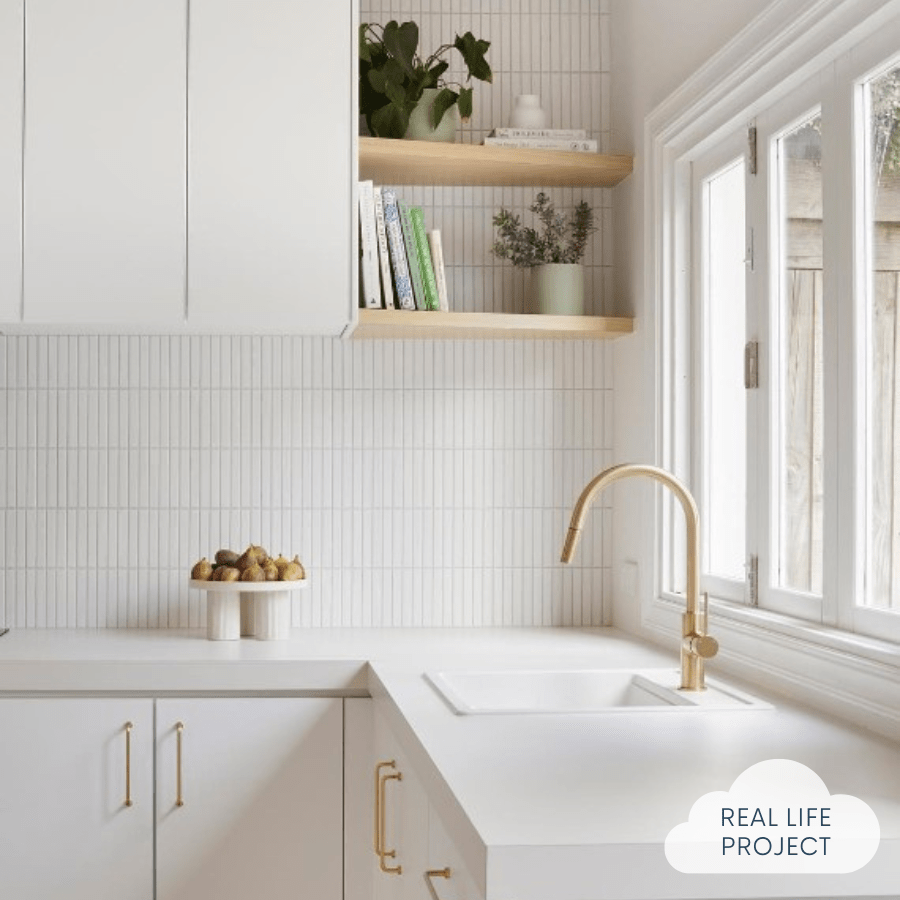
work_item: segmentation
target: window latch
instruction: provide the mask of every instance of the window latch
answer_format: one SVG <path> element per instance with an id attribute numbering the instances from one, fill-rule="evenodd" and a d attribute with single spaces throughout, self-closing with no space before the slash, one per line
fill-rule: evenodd
<path id="1" fill-rule="evenodd" d="M 758 607 L 759 603 L 758 562 L 758 556 L 754 555 L 750 555 L 746 567 L 745 599 L 747 604 L 752 607 Z"/>
<path id="2" fill-rule="evenodd" d="M 755 389 L 759 387 L 759 347 L 757 341 L 749 341 L 745 346 L 744 371 L 744 384 L 746 389 Z"/>

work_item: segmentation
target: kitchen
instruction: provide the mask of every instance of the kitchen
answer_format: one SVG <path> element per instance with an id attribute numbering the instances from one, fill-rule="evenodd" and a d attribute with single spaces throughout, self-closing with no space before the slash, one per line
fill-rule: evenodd
<path id="1" fill-rule="evenodd" d="M 653 461 L 647 368 L 653 349 L 643 265 L 645 117 L 761 10 L 765 3 L 623 2 L 535 6 L 527 15 L 495 2 L 438 11 L 363 5 L 358 17 L 430 19 L 434 36 L 468 29 L 491 38 L 495 84 L 481 87 L 466 142 L 503 122 L 517 93 L 540 93 L 560 126 L 584 126 L 610 151 L 634 153 L 635 173 L 615 189 L 559 190 L 563 203 L 587 197 L 602 221 L 586 259 L 593 313 L 636 316 L 635 335 L 607 341 L 343 341 L 331 337 L 353 320 L 350 214 L 315 231 L 347 235 L 315 243 L 321 266 L 281 262 L 270 231 L 259 234 L 251 216 L 221 228 L 217 183 L 232 185 L 226 200 L 238 209 L 256 196 L 232 177 L 250 158 L 270 160 L 254 186 L 266 199 L 265 215 L 283 218 L 285 233 L 307 242 L 310 212 L 349 197 L 354 155 L 328 152 L 285 183 L 286 164 L 265 142 L 285 115 L 270 116 L 225 155 L 214 135 L 228 109 L 257 109 L 238 87 L 255 69 L 237 66 L 235 48 L 250 27 L 235 8 L 233 30 L 190 59 L 202 74 L 232 70 L 231 91 L 207 91 L 209 133 L 191 130 L 191 157 L 214 180 L 194 187 L 184 222 L 184 97 L 167 157 L 135 137 L 122 177 L 133 183 L 135 166 L 158 215 L 152 278 L 125 285 L 129 247 L 124 242 L 134 197 L 108 190 L 97 223 L 104 241 L 82 229 L 75 247 L 85 266 L 48 267 L 25 258 L 25 298 L 31 269 L 71 281 L 47 287 L 44 323 L 17 327 L 23 293 L 19 263 L 1 268 L 16 284 L 4 288 L 3 389 L 4 411 L 2 624 L 12 630 L 0 643 L 5 691 L 59 691 L 71 678 L 79 691 L 107 693 L 110 683 L 75 662 L 92 656 L 87 637 L 115 641 L 96 650 L 121 692 L 271 692 L 303 689 L 374 693 L 359 661 L 416 656 L 391 640 L 393 629 L 466 628 L 461 640 L 483 661 L 511 657 L 598 666 L 579 627 L 613 625 L 660 647 L 644 646 L 648 666 L 677 659 L 672 625 L 644 627 L 640 616 L 653 586 L 646 539 L 657 495 L 637 482 L 604 495 L 588 523 L 577 557 L 568 568 L 557 563 L 570 512 L 579 491 L 599 470 L 620 460 Z M 192 562 L 222 545 L 240 550 L 251 540 L 304 561 L 310 586 L 293 600 L 294 651 L 245 641 L 225 648 L 199 641 L 205 623 L 203 594 L 186 588 Z M 406 190 L 453 241 L 447 278 L 462 310 L 522 312 L 525 278 L 489 257 L 490 214 L 503 204 L 527 205 L 531 189 L 415 187 Z M 786 688 L 785 679 L 811 666 L 787 637 L 752 676 L 746 667 L 751 638 L 712 614 L 722 653 L 708 667 L 872 728 L 896 741 L 896 657 L 885 651 L 855 691 L 836 692 L 829 672 Z M 352 110 L 335 103 L 335 125 L 304 120 L 284 130 L 286 159 L 303 158 L 313 132 L 344 134 L 350 147 Z M 0 143 L 3 210 L 20 209 L 21 148 L 21 128 Z M 328 71 L 351 72 L 328 86 L 347 102 L 352 88 L 351 40 Z M 57 204 L 32 194 L 37 224 L 52 242 Z M 62 165 L 72 210 L 96 189 Z M 183 319 L 186 278 L 189 296 L 201 295 L 197 324 L 174 328 L 161 318 Z M 439 792 L 447 790 L 447 766 L 435 772 L 415 743 L 420 768 Z M 21 252 L 21 215 L 4 215 L 0 229 Z M 579 52 L 556 69 L 557 33 L 570 35 Z M 0 34 L 19 36 L 0 57 L 13 67 L 22 32 L 5 18 Z M 72 297 L 89 322 L 55 329 L 53 315 L 73 316 Z M 254 663 L 225 671 L 221 661 L 283 660 L 257 676 Z M 53 47 L 71 77 L 84 51 Z M 205 254 L 210 233 L 230 248 L 227 262 Z M 315 660 L 347 660 L 332 678 L 313 672 Z M 344 174 L 311 199 L 317 171 Z M 186 60 L 166 57 L 173 96 Z M 165 4 L 172 23 L 184 37 L 183 3 Z M 54 136 L 37 133 L 25 145 L 51 154 Z M 305 291 L 299 316 L 293 286 L 311 278 L 322 290 Z M 854 735 L 853 744 L 888 763 L 891 754 Z M 509 633 L 535 626 L 552 628 L 549 637 L 519 638 Z M 250 276 L 267 278 L 249 303 L 241 287 Z M 92 327 L 101 316 L 121 313 L 131 318 L 115 327 Z M 185 678 L 152 662 L 171 652 Z M 6 2 L 0 9 L 19 23 L 23 4 Z M 118 303 L 90 309 L 103 287 Z M 216 7 L 194 1 L 191 16 L 212 16 Z M 206 32 L 200 18 L 191 21 L 195 47 Z M 333 44 L 350 25 L 335 15 Z M 303 62 L 286 56 L 293 72 L 306 81 Z M 3 88 L 3 104 L 22 103 L 19 93 Z M 452 797 L 440 809 L 466 817 Z M 196 640 L 179 642 L 180 629 L 195 629 Z M 365 813 L 365 847 L 371 845 L 371 823 Z M 19 147 L 15 168 L 5 161 Z"/>

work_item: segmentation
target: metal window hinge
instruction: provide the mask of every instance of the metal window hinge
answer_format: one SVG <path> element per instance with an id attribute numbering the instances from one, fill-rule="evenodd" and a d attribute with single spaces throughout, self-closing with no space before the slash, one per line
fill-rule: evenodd
<path id="1" fill-rule="evenodd" d="M 757 175 L 758 171 L 757 138 L 757 129 L 755 125 L 748 128 L 748 170 L 750 175 Z"/>
<path id="2" fill-rule="evenodd" d="M 746 252 L 745 253 L 744 264 L 751 272 L 755 271 L 755 234 L 753 228 L 749 228 L 747 234 Z"/>
<path id="3" fill-rule="evenodd" d="M 746 389 L 755 389 L 759 387 L 759 347 L 757 341 L 749 341 L 745 346 L 744 375 L 744 383 Z"/>
<path id="4" fill-rule="evenodd" d="M 754 555 L 750 555 L 746 567 L 746 571 L 745 598 L 748 605 L 754 607 L 758 607 L 759 601 L 758 569 L 758 556 Z"/>

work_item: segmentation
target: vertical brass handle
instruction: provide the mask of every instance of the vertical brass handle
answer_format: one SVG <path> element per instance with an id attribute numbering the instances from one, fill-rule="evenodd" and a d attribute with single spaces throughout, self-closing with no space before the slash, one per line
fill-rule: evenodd
<path id="1" fill-rule="evenodd" d="M 177 759 L 176 764 L 176 776 L 177 780 L 176 795 L 176 806 L 180 807 L 184 805 L 182 780 L 182 739 L 184 727 L 183 723 L 179 721 L 175 725 L 177 739 L 176 752 Z"/>
<path id="2" fill-rule="evenodd" d="M 396 771 L 390 774 L 381 774 L 382 768 L 396 768 L 394 760 L 380 763 L 375 767 L 375 851 L 379 858 L 379 864 L 381 871 L 390 874 L 402 874 L 402 866 L 388 866 L 384 859 L 396 857 L 396 850 L 386 850 L 384 845 L 386 828 L 385 795 L 385 786 L 387 781 L 391 780 L 402 781 L 402 773 Z"/>
<path id="3" fill-rule="evenodd" d="M 125 798 L 124 805 L 130 808 L 133 804 L 131 794 L 131 734 L 133 727 L 133 723 L 129 721 L 124 725 L 125 737 Z"/>
<path id="4" fill-rule="evenodd" d="M 440 900 L 439 896 L 435 888 L 433 879 L 438 878 L 450 879 L 452 875 L 451 869 L 448 867 L 436 870 L 429 870 L 425 872 L 425 876 L 429 891 L 434 900 Z"/>

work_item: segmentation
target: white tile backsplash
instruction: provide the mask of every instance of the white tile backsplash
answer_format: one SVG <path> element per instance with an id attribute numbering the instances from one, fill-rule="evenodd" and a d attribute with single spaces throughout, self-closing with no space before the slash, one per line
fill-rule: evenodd
<path id="1" fill-rule="evenodd" d="M 0 336 L 0 571 L 0 623 L 13 627 L 196 627 L 205 624 L 205 597 L 185 586 L 191 563 L 225 545 L 239 549 L 252 540 L 275 552 L 299 553 L 309 571 L 310 587 L 293 605 L 296 626 L 480 626 L 600 624 L 608 591 L 609 523 L 601 513 L 593 515 L 574 567 L 557 564 L 571 505 L 582 485 L 610 460 L 608 345 L 590 342 L 348 342 L 316 338 Z"/>

